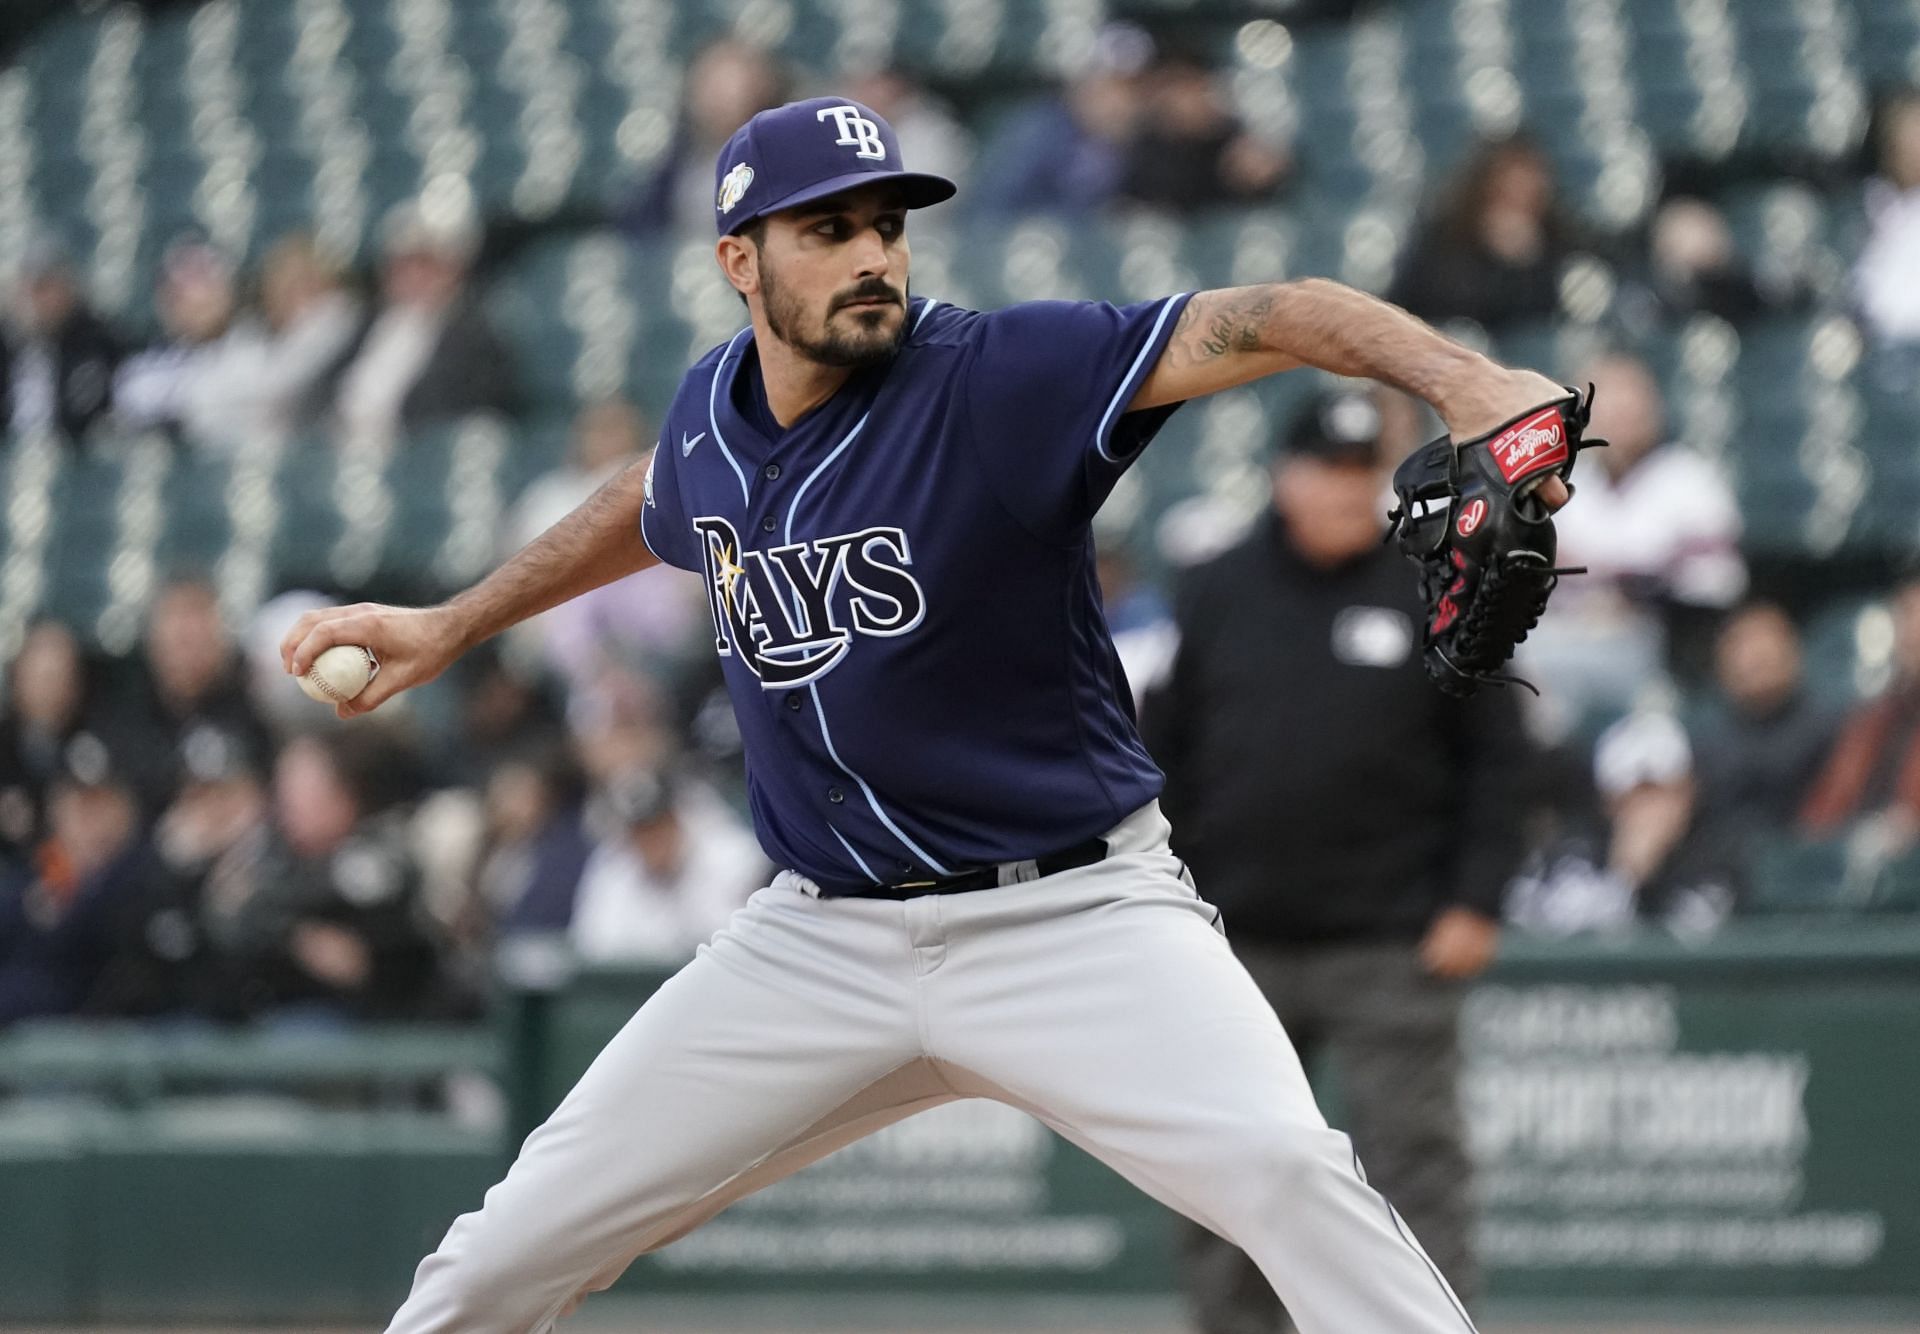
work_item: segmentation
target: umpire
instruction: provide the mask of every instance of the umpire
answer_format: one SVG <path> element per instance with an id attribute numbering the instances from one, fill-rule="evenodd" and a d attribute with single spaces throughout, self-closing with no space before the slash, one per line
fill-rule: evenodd
<path id="1" fill-rule="evenodd" d="M 1164 799 L 1178 852 L 1189 861 L 1204 893 L 1223 910 L 1228 935 L 1309 1065 L 1330 1057 L 1352 1135 L 1370 1180 L 1394 1203 L 1465 1301 L 1476 1291 L 1469 1170 L 1456 1100 L 1458 1014 L 1464 982 L 1485 968 L 1497 950 L 1499 895 L 1520 860 L 1527 743 L 1512 694 L 1491 688 L 1466 701 L 1449 700 L 1426 681 L 1420 660 L 1421 607 L 1413 568 L 1382 540 L 1385 477 L 1379 409 L 1366 394 L 1334 391 L 1309 404 L 1288 430 L 1272 470 L 1273 506 L 1241 544 L 1191 572 L 1176 601 L 1180 645 L 1167 678 L 1147 695 L 1142 724 L 1149 747 L 1168 775 Z M 1277 1298 L 1250 1261 L 1229 1244 L 1190 1224 L 1183 1273 L 1201 1334 L 1271 1334 L 1291 1327 Z"/>

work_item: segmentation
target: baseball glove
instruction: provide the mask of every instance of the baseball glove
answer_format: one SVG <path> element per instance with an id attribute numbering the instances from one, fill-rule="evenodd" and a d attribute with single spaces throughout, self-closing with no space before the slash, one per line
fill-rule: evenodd
<path id="1" fill-rule="evenodd" d="M 1430 679 L 1449 695 L 1469 696 L 1483 683 L 1532 685 L 1500 670 L 1540 617 L 1560 576 L 1585 571 L 1555 568 L 1556 536 L 1550 512 L 1534 491 L 1550 475 L 1568 479 L 1578 450 L 1605 442 L 1582 439 L 1592 401 L 1591 386 L 1584 401 L 1575 390 L 1458 447 L 1446 436 L 1416 450 L 1397 469 L 1392 483 L 1399 503 L 1390 514 L 1389 537 L 1397 534 L 1402 551 L 1420 567 L 1420 588 L 1427 607 L 1423 661 Z"/>

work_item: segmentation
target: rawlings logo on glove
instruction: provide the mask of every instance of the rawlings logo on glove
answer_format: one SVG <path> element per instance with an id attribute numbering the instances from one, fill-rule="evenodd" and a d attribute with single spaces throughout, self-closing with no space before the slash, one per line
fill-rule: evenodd
<path id="1" fill-rule="evenodd" d="M 1536 472 L 1567 463 L 1569 456 L 1566 434 L 1559 407 L 1549 407 L 1496 435 L 1487 445 L 1506 483 L 1514 485 Z"/>
<path id="2" fill-rule="evenodd" d="M 1391 514 L 1389 536 L 1398 535 L 1402 551 L 1420 567 L 1421 594 L 1428 607 L 1423 660 L 1430 678 L 1446 693 L 1467 696 L 1485 682 L 1529 684 L 1500 670 L 1536 623 L 1560 575 L 1581 572 L 1555 568 L 1556 536 L 1550 512 L 1532 492 L 1549 474 L 1568 479 L 1577 451 L 1605 442 L 1582 439 L 1591 408 L 1591 387 L 1584 402 L 1574 391 L 1458 447 L 1445 436 L 1417 450 L 1397 468 L 1393 484 L 1399 502 Z"/>

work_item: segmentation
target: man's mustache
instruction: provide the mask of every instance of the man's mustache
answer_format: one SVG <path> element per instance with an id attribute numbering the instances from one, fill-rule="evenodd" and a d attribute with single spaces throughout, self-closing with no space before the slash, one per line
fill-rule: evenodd
<path id="1" fill-rule="evenodd" d="M 850 292 L 836 298 L 833 309 L 837 310 L 855 302 L 866 300 L 881 300 L 904 306 L 904 298 L 900 291 L 882 280 L 874 279 L 861 284 Z"/>

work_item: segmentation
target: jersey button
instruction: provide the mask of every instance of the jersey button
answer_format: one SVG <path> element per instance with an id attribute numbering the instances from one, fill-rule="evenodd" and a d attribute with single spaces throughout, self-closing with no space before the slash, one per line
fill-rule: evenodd
<path id="1" fill-rule="evenodd" d="M 828 789 L 827 796 L 829 801 L 834 804 L 841 804 L 844 800 L 844 792 L 836 786 Z"/>
<path id="2" fill-rule="evenodd" d="M 786 707 L 791 711 L 799 711 L 802 706 L 801 698 L 797 691 L 790 691 L 787 696 L 786 701 Z"/>
<path id="3" fill-rule="evenodd" d="M 777 463 L 768 463 L 763 470 L 763 475 L 768 481 L 777 480 L 780 476 L 782 471 L 780 467 Z"/>
<path id="4" fill-rule="evenodd" d="M 762 519 L 761 528 L 766 532 L 770 533 L 774 532 L 777 526 L 777 521 L 774 516 L 769 515 Z"/>

